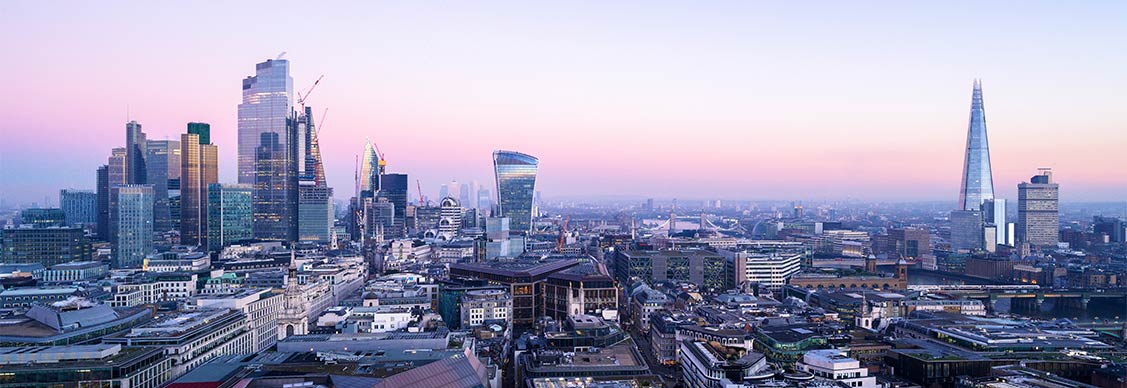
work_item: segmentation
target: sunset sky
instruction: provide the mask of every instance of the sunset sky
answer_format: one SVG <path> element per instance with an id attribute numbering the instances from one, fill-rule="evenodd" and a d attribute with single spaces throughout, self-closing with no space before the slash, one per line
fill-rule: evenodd
<path id="1" fill-rule="evenodd" d="M 0 102 L 6 115 L 0 122 L 0 196 L 10 202 L 57 200 L 58 188 L 94 188 L 95 169 L 125 140 L 125 123 L 131 118 L 141 122 L 150 139 L 178 138 L 189 121 L 209 122 L 220 151 L 220 181 L 235 182 L 236 114 L 242 78 L 254 74 L 254 64 L 286 51 L 297 91 L 307 89 L 320 74 L 325 77 L 308 101 L 318 116 L 327 108 L 320 139 L 329 180 L 339 201 L 352 195 L 354 157 L 361 153 L 365 136 L 374 140 L 387 155 L 389 172 L 407 172 L 431 197 L 450 179 L 492 185 L 491 150 L 508 149 L 535 155 L 542 161 L 538 188 L 547 196 L 639 195 L 661 198 L 931 200 L 957 200 L 973 78 L 983 79 L 995 188 L 1000 197 L 1016 198 L 1016 185 L 1042 167 L 1052 167 L 1064 201 L 1124 201 L 1127 189 L 1127 2 L 716 2 L 332 2 L 123 2 L 5 1 L 0 12 Z"/>

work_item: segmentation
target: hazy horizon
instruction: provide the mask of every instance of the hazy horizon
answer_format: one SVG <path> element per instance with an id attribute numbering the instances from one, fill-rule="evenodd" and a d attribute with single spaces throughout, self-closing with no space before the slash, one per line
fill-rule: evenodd
<path id="1" fill-rule="evenodd" d="M 169 4 L 138 2 L 92 3 L 9 2 L 0 29 L 8 38 L 0 46 L 12 58 L 2 65 L 5 140 L 0 145 L 0 197 L 10 204 L 53 199 L 61 188 L 93 189 L 95 172 L 114 147 L 124 146 L 126 121 L 137 120 L 151 139 L 178 139 L 188 121 L 209 122 L 220 153 L 220 181 L 235 182 L 236 114 L 242 78 L 254 74 L 254 65 L 284 51 L 291 64 L 295 90 L 305 91 L 321 73 L 325 76 L 308 101 L 318 121 L 325 120 L 319 137 L 329 182 L 339 201 L 352 195 L 354 159 L 368 136 L 387 154 L 389 172 L 409 173 L 413 200 L 417 178 L 430 198 L 450 179 L 493 187 L 490 152 L 508 148 L 538 156 L 541 164 L 537 187 L 547 198 L 613 195 L 670 198 L 771 200 L 950 201 L 957 199 L 973 79 L 982 78 L 996 194 L 1016 201 L 1016 186 L 1042 167 L 1053 167 L 1062 203 L 1124 202 L 1127 135 L 1126 52 L 1108 49 L 1125 44 L 1127 4 L 1112 2 L 1073 4 L 1063 11 L 1049 2 L 937 4 L 872 3 L 770 4 L 733 2 L 704 7 L 673 3 L 597 3 L 558 5 L 509 2 L 466 4 L 406 3 L 402 4 L 206 3 L 185 9 Z"/>

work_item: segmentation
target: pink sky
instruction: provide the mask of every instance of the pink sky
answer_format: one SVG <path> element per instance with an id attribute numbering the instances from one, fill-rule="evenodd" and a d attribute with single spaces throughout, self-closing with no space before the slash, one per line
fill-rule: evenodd
<path id="1" fill-rule="evenodd" d="M 321 138 L 330 183 L 341 200 L 352 192 L 353 162 L 365 136 L 377 141 L 389 158 L 389 169 L 420 179 L 429 197 L 451 179 L 492 185 L 491 150 L 512 148 L 541 158 L 540 188 L 546 197 L 621 194 L 662 198 L 956 200 L 973 78 L 983 78 L 995 185 L 1000 196 L 1014 198 L 1017 184 L 1041 167 L 1053 167 L 1065 200 L 1124 200 L 1127 195 L 1127 133 L 1127 53 L 1109 48 L 1127 46 L 1126 5 L 1113 2 L 1054 9 L 1051 3 L 932 5 L 873 4 L 804 6 L 716 3 L 709 9 L 674 3 L 595 3 L 552 6 L 521 3 L 366 4 L 313 5 L 307 2 L 203 3 L 183 8 L 147 2 L 81 3 L 17 1 L 0 14 L 2 103 L 6 113 L 0 146 L 0 196 L 11 201 L 40 201 L 66 187 L 94 188 L 94 170 L 124 138 L 124 124 L 130 117 L 142 123 L 150 138 L 177 138 L 189 121 L 209 122 L 221 154 L 221 181 L 235 181 L 236 110 L 242 77 L 253 74 L 254 64 L 286 50 L 298 91 L 307 88 L 320 73 L 326 76 L 309 101 L 317 115 L 329 108 Z"/>

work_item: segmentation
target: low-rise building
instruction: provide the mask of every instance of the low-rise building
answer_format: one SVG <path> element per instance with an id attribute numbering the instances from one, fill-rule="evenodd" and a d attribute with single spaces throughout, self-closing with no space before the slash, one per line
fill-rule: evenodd
<path id="1" fill-rule="evenodd" d="M 464 293 L 461 298 L 461 308 L 460 327 L 466 329 L 481 325 L 487 321 L 496 320 L 506 321 L 506 326 L 512 322 L 512 298 L 506 291 L 494 289 L 485 289 L 481 290 L 472 290 Z"/>
<path id="2" fill-rule="evenodd" d="M 818 379 L 826 380 L 856 388 L 876 388 L 878 385 L 874 376 L 869 376 L 867 368 L 861 367 L 860 362 L 847 356 L 843 351 L 835 349 L 825 349 L 823 350 L 813 350 L 806 353 L 796 365 L 796 369 L 811 373 Z"/>
<path id="3" fill-rule="evenodd" d="M 108 344 L 119 344 L 125 346 L 156 347 L 164 349 L 166 355 L 172 359 L 171 377 L 176 377 L 197 366 L 215 357 L 230 354 L 253 354 L 255 345 L 252 331 L 248 330 L 245 314 L 238 310 L 222 309 L 208 309 L 188 312 L 172 313 L 132 329 L 127 333 L 106 338 L 102 341 Z"/>
<path id="4" fill-rule="evenodd" d="M 89 281 L 100 279 L 106 276 L 108 272 L 108 265 L 95 261 L 80 261 L 78 262 L 73 262 L 57 264 L 43 271 L 43 281 L 50 283 L 78 282 Z"/>
<path id="5" fill-rule="evenodd" d="M 252 352 L 264 351 L 274 346 L 277 342 L 277 318 L 283 307 L 283 298 L 280 294 L 274 293 L 269 289 L 247 289 L 234 292 L 205 294 L 194 297 L 195 307 L 205 309 L 231 309 L 243 312 L 246 319 L 246 326 L 253 336 L 253 343 Z"/>
<path id="6" fill-rule="evenodd" d="M 749 352 L 744 349 L 727 347 L 718 343 L 686 339 L 680 342 L 679 360 L 684 381 L 687 387 L 694 388 L 723 388 L 772 379 L 778 371 L 771 368 L 763 354 L 753 352 Z"/>
<path id="7" fill-rule="evenodd" d="M 164 354 L 162 349 L 151 347 L 124 347 L 118 344 L 97 344 L 45 347 L 0 347 L 0 384 L 13 387 L 46 387 L 51 386 L 149 388 L 158 388 L 170 379 L 173 360 Z"/>

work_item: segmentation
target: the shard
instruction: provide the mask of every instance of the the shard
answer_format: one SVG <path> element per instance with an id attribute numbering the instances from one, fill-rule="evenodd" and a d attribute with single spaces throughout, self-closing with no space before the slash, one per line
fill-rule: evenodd
<path id="1" fill-rule="evenodd" d="M 973 85 L 972 100 L 960 193 L 958 206 L 958 210 L 980 210 L 983 203 L 994 199 L 991 168 L 983 99 L 980 80 L 975 80 Z"/>

